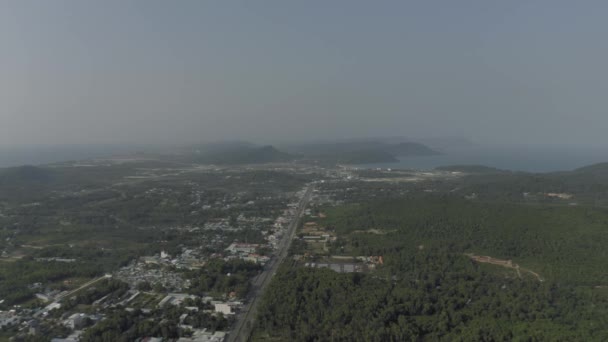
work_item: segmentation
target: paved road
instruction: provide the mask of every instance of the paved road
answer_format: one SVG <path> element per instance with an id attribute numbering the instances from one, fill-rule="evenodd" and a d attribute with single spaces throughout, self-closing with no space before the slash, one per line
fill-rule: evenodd
<path id="1" fill-rule="evenodd" d="M 80 287 L 65 294 L 57 297 L 54 302 L 59 302 L 64 299 L 87 287 L 91 286 L 91 285 L 104 279 L 112 278 L 110 277 L 112 276 L 106 274 L 106 275 L 100 277 L 92 280 L 80 286 Z"/>
<path id="2" fill-rule="evenodd" d="M 91 285 L 104 279 L 107 279 L 112 277 L 108 275 L 105 275 L 98 278 L 96 278 L 82 285 L 78 288 L 62 295 L 57 297 L 54 301 L 43 308 L 38 309 L 33 315 L 33 317 L 37 317 L 41 316 L 44 312 L 47 312 L 46 308 L 53 304 L 57 304 L 59 303 L 64 299 L 87 287 L 91 286 Z"/>
<path id="3" fill-rule="evenodd" d="M 230 342 L 246 342 L 251 335 L 255 320 L 255 314 L 260 300 L 263 295 L 265 289 L 276 272 L 279 266 L 287 256 L 290 245 L 296 233 L 297 227 L 312 194 L 313 186 L 309 185 L 304 195 L 300 201 L 294 218 L 290 224 L 286 233 L 279 245 L 278 251 L 275 256 L 266 265 L 264 271 L 253 280 L 252 285 L 252 289 L 248 298 L 248 303 L 239 314 L 234 327 L 231 332 L 227 337 L 225 341 Z"/>

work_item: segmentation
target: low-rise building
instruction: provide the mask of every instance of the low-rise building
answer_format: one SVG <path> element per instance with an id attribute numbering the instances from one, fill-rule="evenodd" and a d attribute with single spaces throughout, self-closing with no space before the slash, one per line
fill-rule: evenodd
<path id="1" fill-rule="evenodd" d="M 164 307 L 168 305 L 172 305 L 179 306 L 182 302 L 188 298 L 194 299 L 197 297 L 193 295 L 184 294 L 180 293 L 170 293 L 164 298 L 159 302 L 158 307 Z"/>
<path id="2" fill-rule="evenodd" d="M 63 323 L 63 325 L 72 330 L 78 329 L 78 330 L 83 328 L 86 326 L 87 320 L 87 315 L 83 313 L 75 313 L 67 318 Z"/>
<path id="3" fill-rule="evenodd" d="M 234 254 L 240 253 L 244 253 L 248 254 L 253 253 L 255 252 L 259 245 L 258 244 L 238 243 L 235 242 L 230 245 L 226 250 Z"/>

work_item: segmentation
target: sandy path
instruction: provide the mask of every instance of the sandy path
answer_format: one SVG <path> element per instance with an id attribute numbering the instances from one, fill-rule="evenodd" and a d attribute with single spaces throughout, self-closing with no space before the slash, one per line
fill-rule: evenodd
<path id="1" fill-rule="evenodd" d="M 499 259 L 488 256 L 481 256 L 475 255 L 471 253 L 465 253 L 465 255 L 475 262 L 492 264 L 516 270 L 517 274 L 521 279 L 521 273 L 522 271 L 530 274 L 534 276 L 538 281 L 543 282 L 544 280 L 539 274 L 533 271 L 519 266 L 518 264 L 514 263 L 510 260 Z"/>

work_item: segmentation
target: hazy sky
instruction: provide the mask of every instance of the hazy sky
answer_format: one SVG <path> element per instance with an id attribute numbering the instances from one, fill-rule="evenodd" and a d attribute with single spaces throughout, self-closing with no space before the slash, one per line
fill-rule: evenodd
<path id="1" fill-rule="evenodd" d="M 512 143 L 568 143 L 608 145 L 608 1 L 485 1 L 354 1 L 228 1 L 118 1 L 3 0 L 0 6 L 0 144 L 51 143 L 165 142 L 236 138 L 257 140 L 376 136 L 381 135 L 433 136 L 464 136 L 480 142 Z"/>

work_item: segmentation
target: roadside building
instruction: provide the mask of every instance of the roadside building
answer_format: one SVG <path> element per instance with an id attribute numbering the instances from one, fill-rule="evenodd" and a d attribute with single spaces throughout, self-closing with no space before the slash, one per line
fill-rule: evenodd
<path id="1" fill-rule="evenodd" d="M 235 313 L 232 310 L 232 306 L 227 303 L 216 303 L 214 304 L 215 310 L 215 312 L 224 314 L 225 315 L 231 315 Z"/>

